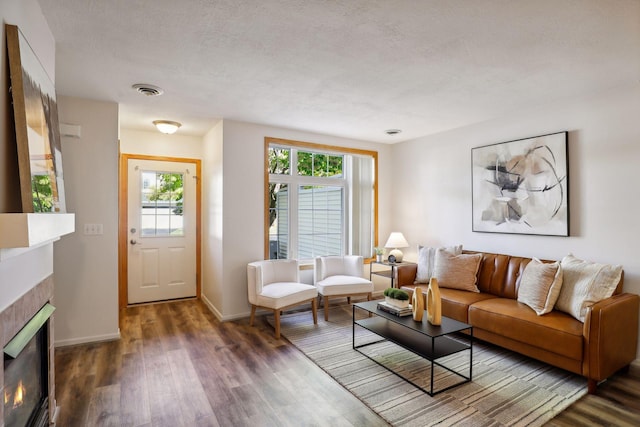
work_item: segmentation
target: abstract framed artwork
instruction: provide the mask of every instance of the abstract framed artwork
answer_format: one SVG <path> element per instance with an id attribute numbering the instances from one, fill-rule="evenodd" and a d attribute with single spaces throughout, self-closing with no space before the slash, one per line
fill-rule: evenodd
<path id="1" fill-rule="evenodd" d="M 567 131 L 472 148 L 472 228 L 474 232 L 506 233 L 557 236 L 569 236 L 568 137 Z"/>
<path id="2" fill-rule="evenodd" d="M 22 208 L 24 213 L 41 212 L 66 212 L 65 204 L 60 134 L 55 89 L 54 85 L 25 38 L 17 26 L 6 24 L 6 31 L 11 91 L 18 159 L 18 167 Z"/>

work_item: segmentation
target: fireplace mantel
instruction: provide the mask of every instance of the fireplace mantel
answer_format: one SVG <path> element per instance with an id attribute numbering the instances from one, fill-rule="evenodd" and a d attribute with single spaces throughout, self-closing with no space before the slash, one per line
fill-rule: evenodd
<path id="1" fill-rule="evenodd" d="M 57 240 L 62 236 L 71 233 L 75 231 L 75 214 L 71 213 L 2 213 L 0 216 L 0 248 L 26 248 L 36 246 L 49 241 Z"/>

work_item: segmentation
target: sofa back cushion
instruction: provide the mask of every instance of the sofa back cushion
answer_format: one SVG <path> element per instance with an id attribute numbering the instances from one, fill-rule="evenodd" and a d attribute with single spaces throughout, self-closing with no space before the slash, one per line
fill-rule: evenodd
<path id="1" fill-rule="evenodd" d="M 483 257 L 479 268 L 477 285 L 480 291 L 504 298 L 517 299 L 519 285 L 523 273 L 531 258 L 520 257 L 501 254 L 470 251 L 464 250 L 463 253 L 482 253 Z"/>
<path id="2" fill-rule="evenodd" d="M 517 299 L 520 282 L 525 269 L 532 258 L 519 257 L 500 254 L 463 250 L 463 254 L 467 254 L 482 253 L 482 259 L 478 273 L 477 285 L 480 291 L 486 293 L 505 298 Z M 622 292 L 623 288 L 623 284 L 624 272 L 622 271 L 616 288 L 613 294 L 618 294 Z M 555 262 L 548 260 L 542 260 L 542 262 Z"/>
<path id="3" fill-rule="evenodd" d="M 479 268 L 477 285 L 480 291 L 500 297 L 515 299 L 517 298 L 517 291 L 522 274 L 526 266 L 531 260 L 530 258 L 517 257 L 501 254 L 477 252 L 464 250 L 463 253 L 482 253 L 482 260 Z"/>

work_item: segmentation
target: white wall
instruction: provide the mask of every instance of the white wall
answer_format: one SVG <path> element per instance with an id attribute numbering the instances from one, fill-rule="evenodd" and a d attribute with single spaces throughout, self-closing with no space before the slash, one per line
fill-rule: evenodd
<path id="1" fill-rule="evenodd" d="M 176 134 L 163 134 L 158 131 L 153 132 L 121 128 L 120 131 L 120 149 L 121 153 L 148 155 L 197 159 L 202 159 L 202 152 L 203 138 L 200 137 Z"/>
<path id="2" fill-rule="evenodd" d="M 202 225 L 203 231 L 202 246 L 202 299 L 215 314 L 219 318 L 223 318 L 223 297 L 225 293 L 223 278 L 223 175 L 224 168 L 223 161 L 223 135 L 224 123 L 221 121 L 212 128 L 204 137 L 202 174 L 203 178 L 202 193 Z"/>
<path id="3" fill-rule="evenodd" d="M 217 168 L 210 160 L 222 152 L 223 161 L 222 196 L 222 205 L 208 203 L 210 211 L 203 214 L 205 223 L 211 221 L 222 226 L 222 232 L 209 238 L 218 239 L 223 236 L 221 252 L 205 251 L 204 264 L 213 263 L 219 268 L 214 276 L 205 274 L 204 295 L 214 307 L 217 315 L 225 320 L 248 316 L 246 263 L 264 258 L 264 140 L 265 136 L 346 147 L 379 151 L 379 195 L 382 213 L 388 209 L 387 201 L 390 195 L 390 168 L 389 163 L 391 146 L 382 144 L 340 138 L 254 124 L 225 120 L 223 131 L 224 150 L 214 149 L 215 154 L 205 155 L 206 167 Z M 387 216 L 379 215 L 380 241 L 387 238 L 389 230 Z M 205 145 L 210 144 L 214 137 L 205 137 Z M 220 208 L 222 207 L 222 223 L 219 222 Z M 205 147 L 205 153 L 210 152 L 211 147 Z M 214 194 L 217 201 L 221 195 Z M 225 290 L 216 294 L 215 290 Z"/>
<path id="4" fill-rule="evenodd" d="M 637 255 L 637 239 L 640 234 L 640 199 L 638 191 L 640 151 L 640 83 L 595 96 L 528 112 L 523 112 L 484 123 L 396 145 L 393 150 L 393 168 L 396 178 L 404 184 L 394 190 L 393 226 L 404 232 L 411 246 L 407 258 L 416 258 L 416 244 L 443 245 L 461 243 L 468 249 L 553 259 L 560 259 L 571 251 L 577 257 L 600 262 L 622 264 L 625 271 L 625 291 L 640 295 L 640 259 Z M 471 148 L 479 146 L 550 133 L 569 130 L 569 169 L 570 219 L 571 237 L 554 237 L 475 233 L 471 231 Z"/>
<path id="5" fill-rule="evenodd" d="M 118 248 L 117 244 L 118 228 L 118 104 L 68 97 L 58 97 L 60 122 L 81 125 L 81 139 L 62 137 L 62 148 L 67 210 L 76 214 L 76 232 L 55 244 L 54 262 L 55 298 L 57 306 L 55 328 L 56 345 L 66 345 L 115 338 L 119 337 L 118 322 Z M 83 228 L 87 224 L 103 224 L 103 235 L 83 235 Z"/>

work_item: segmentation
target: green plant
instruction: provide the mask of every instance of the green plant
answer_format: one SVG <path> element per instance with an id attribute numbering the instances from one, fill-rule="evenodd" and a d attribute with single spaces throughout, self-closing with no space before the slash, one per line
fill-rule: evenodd
<path id="1" fill-rule="evenodd" d="M 375 247 L 374 250 L 375 254 L 378 255 L 382 255 L 384 252 L 384 248 L 380 247 Z"/>
<path id="2" fill-rule="evenodd" d="M 383 291 L 384 296 L 394 299 L 404 301 L 409 300 L 409 294 L 405 291 L 400 289 L 394 288 L 388 288 Z"/>

